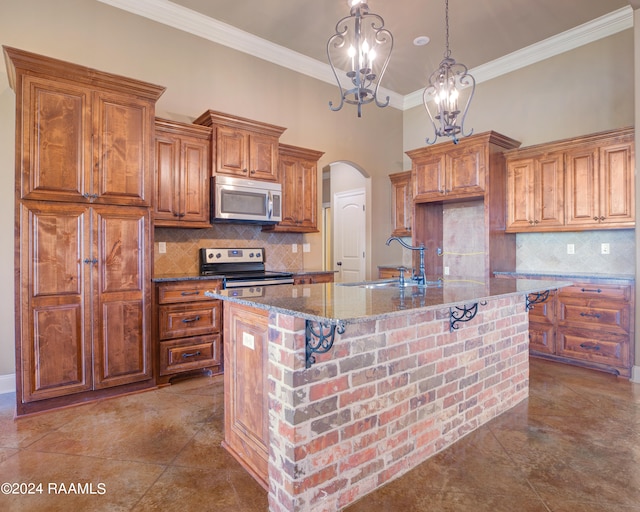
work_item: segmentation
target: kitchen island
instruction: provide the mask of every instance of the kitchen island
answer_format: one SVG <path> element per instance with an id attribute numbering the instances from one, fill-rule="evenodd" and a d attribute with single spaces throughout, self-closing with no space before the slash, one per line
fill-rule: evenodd
<path id="1" fill-rule="evenodd" d="M 270 511 L 336 511 L 411 469 L 528 396 L 528 305 L 544 299 L 546 291 L 571 284 L 557 281 L 451 279 L 433 283 L 426 287 L 400 288 L 391 284 L 348 285 L 336 283 L 301 286 L 288 285 L 213 291 L 206 294 L 224 301 L 225 447 L 269 492 Z"/>

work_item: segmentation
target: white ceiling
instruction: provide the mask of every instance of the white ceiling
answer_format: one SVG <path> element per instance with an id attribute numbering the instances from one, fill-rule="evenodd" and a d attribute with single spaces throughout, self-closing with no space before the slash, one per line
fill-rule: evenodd
<path id="1" fill-rule="evenodd" d="M 631 27 L 633 22 L 632 0 L 449 0 L 450 46 L 453 58 L 467 66 L 478 81 L 494 76 Z M 333 81 L 326 54 L 326 41 L 334 32 L 339 19 L 350 14 L 346 0 L 98 0 L 103 2 L 277 63 L 326 81 Z M 369 0 L 370 12 L 381 15 L 394 37 L 394 48 L 388 68 L 381 85 L 392 97 L 392 105 L 401 108 L 413 106 L 425 85 L 429 74 L 436 69 L 443 56 L 445 41 L 445 0 Z M 432 41 L 425 46 L 418 47 L 413 44 L 415 37 L 427 35 Z"/>

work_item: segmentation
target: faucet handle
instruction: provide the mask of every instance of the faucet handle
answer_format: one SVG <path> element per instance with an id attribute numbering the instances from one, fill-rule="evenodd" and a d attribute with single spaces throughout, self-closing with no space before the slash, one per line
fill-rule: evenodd
<path id="1" fill-rule="evenodd" d="M 403 266 L 396 267 L 399 272 L 399 277 L 398 275 L 399 280 L 399 284 L 402 288 L 403 287 L 405 286 L 405 272 L 407 268 Z"/>

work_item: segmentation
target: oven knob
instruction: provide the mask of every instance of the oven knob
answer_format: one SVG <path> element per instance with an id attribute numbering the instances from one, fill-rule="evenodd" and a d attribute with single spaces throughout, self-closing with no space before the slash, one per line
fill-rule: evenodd
<path id="1" fill-rule="evenodd" d="M 216 253 L 216 258 L 218 259 L 222 257 L 222 254 L 220 253 Z"/>
<path id="2" fill-rule="evenodd" d="M 212 259 L 213 257 L 213 253 L 209 253 L 211 252 L 207 253 L 207 259 Z"/>
<path id="3" fill-rule="evenodd" d="M 257 258 L 260 258 L 261 257 L 261 253 L 259 252 L 257 252 L 256 255 Z"/>
<path id="4" fill-rule="evenodd" d="M 254 257 L 254 253 L 250 253 L 249 256 L 249 258 L 253 258 Z"/>

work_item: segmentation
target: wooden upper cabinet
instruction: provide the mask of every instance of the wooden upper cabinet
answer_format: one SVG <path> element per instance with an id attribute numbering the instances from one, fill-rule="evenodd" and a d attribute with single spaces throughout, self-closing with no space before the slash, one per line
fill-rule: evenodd
<path id="1" fill-rule="evenodd" d="M 283 144 L 279 144 L 279 175 L 283 190 L 282 221 L 274 225 L 264 225 L 263 231 L 297 232 L 317 232 L 318 189 L 317 184 L 317 162 L 324 153 L 319 151 Z"/>
<path id="2" fill-rule="evenodd" d="M 415 183 L 414 200 L 421 202 L 458 200 L 465 198 L 482 198 L 485 190 L 485 154 L 483 145 L 475 145 L 471 147 L 448 147 L 447 153 L 440 153 L 436 150 L 429 156 L 417 158 L 415 162 Z"/>
<path id="3" fill-rule="evenodd" d="M 412 235 L 412 196 L 413 192 L 412 179 L 412 171 L 405 171 L 398 173 L 390 174 L 389 177 L 391 182 L 392 192 L 392 203 L 393 229 L 391 235 L 404 237 Z"/>
<path id="4" fill-rule="evenodd" d="M 504 150 L 518 147 L 518 142 L 494 132 L 488 132 L 484 134 L 473 135 L 462 140 L 457 144 L 445 143 L 424 147 L 406 152 L 412 161 L 413 178 L 414 182 L 413 200 L 418 203 L 429 202 L 448 202 L 464 200 L 481 199 L 485 196 L 489 179 L 489 160 L 493 158 L 494 148 Z"/>
<path id="5" fill-rule="evenodd" d="M 23 115 L 16 120 L 17 141 L 21 143 L 21 160 L 16 169 L 21 199 L 133 205 L 149 205 L 151 201 L 151 160 L 153 149 L 153 121 L 156 101 L 165 88 L 105 73 L 11 48 L 4 47 L 9 68 L 11 86 L 15 90 Z"/>
<path id="6" fill-rule="evenodd" d="M 567 153 L 567 225 L 593 229 L 600 229 L 618 227 L 635 227 L 635 198 L 634 149 L 632 140 L 618 140 L 612 139 L 596 147 L 578 148 Z"/>
<path id="7" fill-rule="evenodd" d="M 573 231 L 615 228 L 634 228 L 635 219 L 634 128 L 624 128 L 512 150 L 506 153 L 507 171 L 507 232 L 552 231 Z"/>
<path id="8" fill-rule="evenodd" d="M 553 153 L 532 157 L 507 159 L 507 231 L 521 231 L 528 232 L 553 230 L 564 224 L 564 162 L 562 153 Z"/>
<path id="9" fill-rule="evenodd" d="M 156 164 L 155 168 L 154 205 L 154 225 L 166 227 L 194 227 L 198 228 L 210 226 L 210 197 L 209 193 L 211 128 L 192 125 L 156 118 L 155 126 Z"/>
<path id="10" fill-rule="evenodd" d="M 194 124 L 212 127 L 212 164 L 213 174 L 229 175 L 243 178 L 270 181 L 278 181 L 278 145 L 280 135 L 284 132 L 285 128 L 209 110 L 195 120 Z"/>

